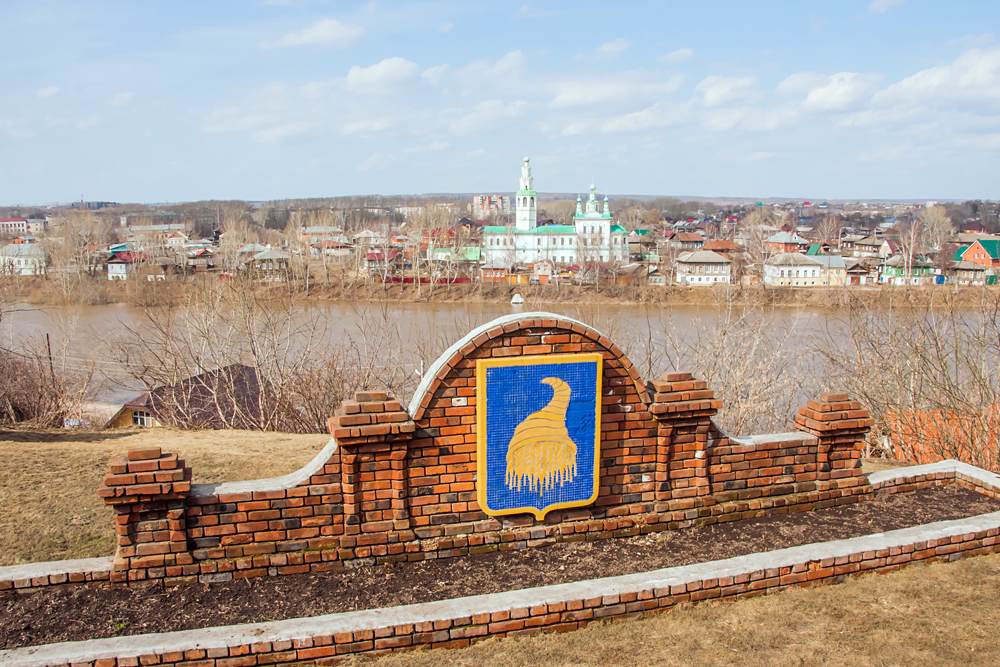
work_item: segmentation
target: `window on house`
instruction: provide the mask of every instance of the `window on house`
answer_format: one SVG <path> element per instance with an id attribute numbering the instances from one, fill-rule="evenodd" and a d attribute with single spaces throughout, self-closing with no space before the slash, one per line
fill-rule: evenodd
<path id="1" fill-rule="evenodd" d="M 153 419 L 150 413 L 146 411 L 133 410 L 132 413 L 132 423 L 137 426 L 144 427 L 153 427 Z"/>

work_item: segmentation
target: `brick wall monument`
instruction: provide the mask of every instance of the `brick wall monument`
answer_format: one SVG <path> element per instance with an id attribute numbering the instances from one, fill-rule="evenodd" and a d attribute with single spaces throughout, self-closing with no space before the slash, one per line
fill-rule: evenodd
<path id="1" fill-rule="evenodd" d="M 859 404 L 843 394 L 825 394 L 799 410 L 797 432 L 730 439 L 711 421 L 721 405 L 707 384 L 686 373 L 668 373 L 646 382 L 614 342 L 582 323 L 543 312 L 503 317 L 473 331 L 446 351 L 429 369 L 407 409 L 385 391 L 359 392 L 330 418 L 331 441 L 308 466 L 285 477 L 211 485 L 190 485 L 191 471 L 174 455 L 145 449 L 113 462 L 99 493 L 114 508 L 119 543 L 110 580 L 119 584 L 158 578 L 168 585 L 325 570 L 370 563 L 443 558 L 472 553 L 543 546 L 555 542 L 619 537 L 856 502 L 874 493 L 860 467 L 861 445 L 873 422 Z"/>

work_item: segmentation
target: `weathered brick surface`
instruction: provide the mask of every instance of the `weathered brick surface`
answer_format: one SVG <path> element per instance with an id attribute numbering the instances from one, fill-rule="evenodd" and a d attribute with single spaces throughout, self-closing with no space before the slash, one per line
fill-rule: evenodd
<path id="1" fill-rule="evenodd" d="M 824 395 L 801 410 L 800 434 L 757 438 L 750 445 L 732 441 L 711 422 L 721 405 L 706 384 L 687 373 L 671 372 L 644 384 L 636 368 L 609 339 L 576 321 L 527 317 L 486 328 L 444 361 L 411 416 L 388 391 L 363 391 L 343 403 L 328 425 L 339 447 L 317 472 L 296 487 L 238 493 L 190 496 L 190 470 L 175 456 L 152 448 L 113 461 L 99 495 L 115 507 L 119 546 L 111 581 L 120 584 L 157 579 L 175 585 L 198 579 L 205 582 L 336 569 L 346 565 L 444 558 L 472 553 L 529 548 L 558 542 L 620 537 L 854 502 L 873 494 L 858 466 L 861 442 L 871 423 L 866 413 L 844 395 Z M 476 500 L 476 360 L 485 358 L 591 352 L 603 355 L 599 495 L 591 506 L 551 511 L 542 522 L 527 514 L 490 518 Z"/>
<path id="2" fill-rule="evenodd" d="M 461 648 L 490 637 L 508 637 L 539 632 L 564 632 L 581 628 L 596 620 L 614 620 L 658 613 L 679 604 L 750 597 L 785 588 L 840 583 L 857 574 L 897 571 L 913 562 L 951 561 L 1000 550 L 1000 526 L 988 523 L 975 528 L 946 531 L 943 537 L 923 536 L 919 542 L 896 542 L 891 547 L 868 550 L 840 551 L 827 556 L 813 552 L 802 562 L 787 559 L 761 570 L 755 564 L 741 571 L 726 563 L 727 577 L 712 575 L 663 588 L 639 584 L 633 591 L 548 602 L 542 590 L 534 600 L 528 590 L 526 599 L 512 608 L 442 619 L 439 613 L 426 621 L 414 620 L 412 613 L 404 624 L 386 614 L 381 621 L 372 620 L 356 629 L 328 635 L 319 627 L 314 636 L 283 641 L 280 629 L 269 630 L 272 641 L 248 640 L 256 632 L 234 633 L 227 644 L 205 648 L 196 635 L 190 639 L 191 646 L 176 646 L 146 653 L 122 648 L 120 656 L 86 662 L 104 667 L 136 667 L 140 665 L 201 665 L 215 667 L 286 664 L 310 661 L 327 665 L 353 654 L 408 650 L 421 646 L 436 648 Z M 880 488 L 900 492 L 927 485 L 958 483 L 995 498 L 1000 492 L 999 488 L 954 471 L 950 473 L 918 474 L 877 483 Z M 82 645 L 73 652 L 86 658 L 86 649 Z M 599 590 L 593 581 L 589 591 Z"/>

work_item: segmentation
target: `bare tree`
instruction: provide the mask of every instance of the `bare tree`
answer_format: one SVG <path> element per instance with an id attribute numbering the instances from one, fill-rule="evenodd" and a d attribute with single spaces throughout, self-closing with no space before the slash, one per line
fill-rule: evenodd
<path id="1" fill-rule="evenodd" d="M 920 221 L 922 224 L 926 241 L 935 248 L 940 248 L 942 244 L 951 239 L 954 234 L 954 227 L 950 219 L 944 206 L 932 206 L 923 210 L 920 215 Z"/>

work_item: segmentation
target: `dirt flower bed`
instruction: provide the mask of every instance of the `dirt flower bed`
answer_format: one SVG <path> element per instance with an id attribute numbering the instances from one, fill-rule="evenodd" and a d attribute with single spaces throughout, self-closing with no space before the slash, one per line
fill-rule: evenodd
<path id="1" fill-rule="evenodd" d="M 60 587 L 0 595 L 0 649 L 59 642 L 268 621 L 417 603 L 655 570 L 825 541 L 850 538 L 938 521 L 958 519 L 1000 510 L 1000 503 L 952 485 L 901 494 L 881 494 L 870 502 L 810 512 L 772 516 L 688 530 L 663 532 L 635 538 L 559 544 L 551 547 L 440 560 L 341 570 L 331 573 L 253 579 L 167 589 L 152 585 L 129 589 L 102 587 Z"/>

